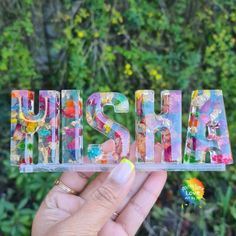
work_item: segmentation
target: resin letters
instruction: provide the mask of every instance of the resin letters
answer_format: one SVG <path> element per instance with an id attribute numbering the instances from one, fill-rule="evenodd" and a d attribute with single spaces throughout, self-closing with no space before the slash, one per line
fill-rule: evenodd
<path id="1" fill-rule="evenodd" d="M 233 162 L 230 145 L 227 123 L 223 99 L 223 95 L 221 90 L 195 90 L 192 94 L 187 134 L 185 151 L 184 160 L 185 163 L 193 163 L 195 162 L 200 163 L 204 162 L 213 163 L 221 163 L 230 164 Z"/>
<path id="2" fill-rule="evenodd" d="M 106 92 L 104 93 L 95 93 L 90 96 L 87 101 L 86 112 L 86 116 L 88 124 L 109 138 L 115 140 L 116 149 L 116 153 L 107 157 L 103 157 L 105 156 L 100 154 L 102 154 L 102 150 L 101 146 L 95 145 L 96 146 L 90 145 L 88 148 L 88 157 L 91 161 L 95 161 L 99 163 L 113 163 L 117 161 L 122 157 L 127 156 L 129 152 L 130 140 L 130 135 L 128 130 L 118 123 L 108 118 L 103 112 L 103 107 L 107 105 L 113 105 L 115 113 L 125 113 L 129 111 L 129 105 L 128 100 L 123 94 L 115 92 Z"/>
<path id="3" fill-rule="evenodd" d="M 108 153 L 100 143 L 88 144 L 86 157 L 83 152 L 83 107 L 81 94 L 79 90 L 61 90 L 62 99 L 61 108 L 61 123 L 60 119 L 60 92 L 52 90 L 43 90 L 39 92 L 39 112 L 35 115 L 34 108 L 34 92 L 26 90 L 13 90 L 11 94 L 11 150 L 10 156 L 11 164 L 19 166 L 20 172 L 43 172 L 86 171 L 92 172 L 99 171 L 109 171 L 124 157 L 128 157 L 130 150 L 130 134 L 127 129 L 104 114 L 104 106 L 113 106 L 115 113 L 129 113 L 129 103 L 126 96 L 117 92 L 95 92 L 86 100 L 86 119 L 90 126 L 114 141 L 114 148 Z M 138 90 L 135 94 L 135 134 L 136 138 L 135 167 L 137 171 L 157 171 L 161 170 L 176 171 L 224 171 L 227 164 L 233 163 L 222 90 L 199 90 L 193 91 L 190 109 L 184 157 L 182 161 L 182 136 L 182 95 L 180 90 L 166 90 L 161 92 L 161 105 L 160 114 L 156 114 L 154 108 L 154 90 Z M 34 159 L 33 150 L 35 150 L 34 139 L 38 135 L 38 157 Z M 61 127 L 62 154 L 60 159 L 59 143 L 60 139 L 60 123 Z M 157 151 L 155 149 L 155 142 L 159 142 Z"/>
<path id="4" fill-rule="evenodd" d="M 82 101 L 79 90 L 61 90 L 62 104 L 61 114 L 62 118 L 62 162 L 65 163 L 76 162 L 83 163 L 83 128 L 82 124 L 83 112 L 82 105 L 83 107 Z"/>
<path id="5" fill-rule="evenodd" d="M 59 163 L 59 133 L 60 99 L 60 94 L 56 91 L 42 90 L 39 94 L 39 112 L 36 116 L 34 113 L 34 93 L 27 90 L 14 90 L 11 95 L 12 99 L 11 112 L 11 164 L 20 164 L 24 163 L 29 164 L 33 162 L 33 137 L 36 132 L 38 135 L 38 148 L 39 152 L 38 159 L 38 163 Z"/>
<path id="6" fill-rule="evenodd" d="M 138 161 L 149 162 L 155 162 L 154 157 L 154 152 L 155 132 L 161 132 L 161 142 L 163 150 L 161 162 L 181 162 L 181 134 L 182 130 L 181 117 L 182 112 L 181 110 L 182 100 L 181 91 L 175 90 L 177 91 L 171 90 L 162 91 L 161 96 L 161 112 L 158 116 L 154 112 L 154 91 L 150 90 L 139 90 L 135 92 L 136 108 L 136 139 L 137 145 L 136 156 L 138 159 Z"/>

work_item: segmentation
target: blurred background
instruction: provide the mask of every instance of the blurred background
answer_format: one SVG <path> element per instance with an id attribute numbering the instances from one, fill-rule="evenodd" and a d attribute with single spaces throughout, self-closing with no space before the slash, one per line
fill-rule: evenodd
<path id="1" fill-rule="evenodd" d="M 0 0 L 0 131 L 0 235 L 29 235 L 33 216 L 43 198 L 59 174 L 55 173 L 20 174 L 17 168 L 9 167 L 10 123 L 10 93 L 12 89 L 31 89 L 37 93 L 41 89 L 82 89 L 84 103 L 90 94 L 96 91 L 120 91 L 128 97 L 131 106 L 129 114 L 115 114 L 111 108 L 106 109 L 107 114 L 128 128 L 134 138 L 134 92 L 138 89 L 151 89 L 155 91 L 155 105 L 157 114 L 160 108 L 160 91 L 166 89 L 179 89 L 183 91 L 183 145 L 185 140 L 191 92 L 195 89 L 222 89 L 223 91 L 233 153 L 235 157 L 236 116 L 236 5 L 234 0 L 216 0 L 212 1 L 202 0 L 165 0 L 145 1 L 135 0 L 116 1 L 22 0 Z M 236 167 L 232 164 L 224 173 L 211 172 L 169 172 L 167 183 L 158 201 L 137 234 L 141 236 L 168 235 L 236 235 Z M 188 206 L 182 209 L 183 201 L 179 193 L 183 180 L 190 177 L 197 177 L 205 185 L 205 204 L 201 207 Z M 89 127 L 84 118 L 84 127 L 85 151 L 88 143 L 101 143 L 107 139 Z"/>

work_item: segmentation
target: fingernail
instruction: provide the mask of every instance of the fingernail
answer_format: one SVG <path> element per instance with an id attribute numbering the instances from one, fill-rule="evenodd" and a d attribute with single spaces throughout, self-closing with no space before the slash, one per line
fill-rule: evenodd
<path id="1" fill-rule="evenodd" d="M 120 162 L 111 172 L 109 177 L 114 181 L 119 184 L 123 184 L 126 183 L 134 170 L 134 164 L 129 160 L 125 158 L 123 158 Z"/>

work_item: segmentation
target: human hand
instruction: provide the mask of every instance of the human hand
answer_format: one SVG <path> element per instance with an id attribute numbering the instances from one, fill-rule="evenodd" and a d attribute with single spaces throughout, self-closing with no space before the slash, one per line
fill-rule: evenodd
<path id="1" fill-rule="evenodd" d="M 166 181 L 167 173 L 163 171 L 149 173 L 143 172 L 136 173 L 132 163 L 126 159 L 112 170 L 110 174 L 106 172 L 100 173 L 92 182 L 88 183 L 89 178 L 95 173 L 69 172 L 63 173 L 60 179 L 65 185 L 78 192 L 78 196 L 66 192 L 57 186 L 53 187 L 43 201 L 34 219 L 32 229 L 32 236 L 62 236 L 82 235 L 91 236 L 97 235 L 104 236 L 126 236 L 135 234 L 159 196 Z M 109 140 L 103 144 L 103 151 L 108 153 L 115 149 L 114 141 Z M 161 146 L 155 144 L 155 158 L 160 159 Z M 135 142 L 131 147 L 129 159 L 134 161 L 135 155 Z M 114 220 L 114 213 L 118 213 L 117 218 Z"/>

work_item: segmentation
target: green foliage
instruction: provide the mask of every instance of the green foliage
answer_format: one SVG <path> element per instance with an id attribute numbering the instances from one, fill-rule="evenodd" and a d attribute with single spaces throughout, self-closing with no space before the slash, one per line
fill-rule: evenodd
<path id="1" fill-rule="evenodd" d="M 55 1 L 58 7 L 56 11 L 52 0 L 42 3 L 37 0 L 1 0 L 0 6 L 0 105 L 2 114 L 0 118 L 1 127 L 0 142 L 0 165 L 1 169 L 0 180 L 0 235 L 29 235 L 33 214 L 59 174 L 19 174 L 17 169 L 9 167 L 9 94 L 12 89 L 53 89 L 74 88 L 83 90 L 84 101 L 94 91 L 120 91 L 130 98 L 130 114 L 115 114 L 109 107 L 105 112 L 127 127 L 134 136 L 134 91 L 138 89 L 154 89 L 156 94 L 156 112 L 160 101 L 160 91 L 166 89 L 183 89 L 183 143 L 185 138 L 191 91 L 195 89 L 223 89 L 231 139 L 236 140 L 236 57 L 235 53 L 236 19 L 236 7 L 233 0 L 221 1 L 189 1 L 185 0 L 173 1 L 136 1 L 132 0 L 122 1 L 79 1 Z M 151 225 L 158 235 L 235 235 L 236 204 L 235 195 L 236 168 L 232 166 L 223 173 L 170 173 L 165 189 L 151 215 Z M 203 182 L 206 188 L 206 204 L 202 209 L 180 208 L 182 201 L 178 193 L 182 180 L 190 176 L 195 176 Z M 106 138 L 94 131 L 84 122 L 84 131 L 85 144 L 103 142 Z M 139 235 L 150 233 L 149 228 L 144 225 Z M 232 141 L 232 149 L 235 156 L 236 144 Z"/>

